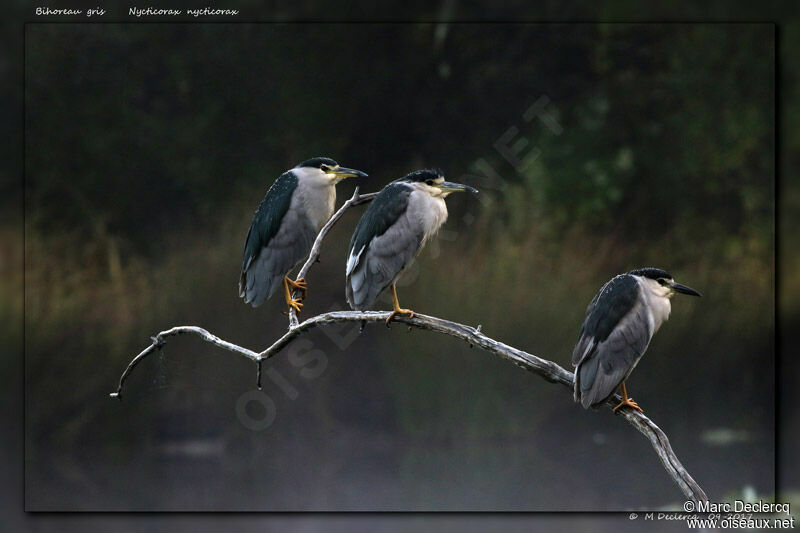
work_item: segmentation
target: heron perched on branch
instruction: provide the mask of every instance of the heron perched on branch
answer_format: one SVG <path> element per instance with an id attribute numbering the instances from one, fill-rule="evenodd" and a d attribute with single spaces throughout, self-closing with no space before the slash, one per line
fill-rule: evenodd
<path id="1" fill-rule="evenodd" d="M 387 324 L 398 314 L 414 316 L 413 310 L 400 308 L 396 292 L 396 281 L 414 260 L 428 239 L 434 235 L 445 221 L 448 214 L 444 198 L 453 192 L 460 191 L 479 192 L 470 186 L 445 181 L 441 171 L 425 169 L 413 172 L 388 184 L 371 203 L 358 223 L 350 243 L 346 269 L 346 298 L 353 310 L 364 310 L 370 307 L 382 291 L 389 287 L 393 301 L 393 311 L 387 320 Z"/>
<path id="2" fill-rule="evenodd" d="M 335 186 L 341 180 L 351 177 L 367 177 L 364 172 L 339 166 L 334 160 L 324 157 L 316 157 L 305 161 L 279 176 L 268 191 L 255 213 L 245 241 L 243 263 L 239 286 L 239 296 L 254 307 L 259 306 L 283 284 L 286 305 L 300 312 L 306 292 L 306 284 L 304 279 L 291 280 L 287 274 L 308 255 L 317 234 L 334 212 L 336 195 Z M 295 289 L 301 291 L 303 296 L 297 300 L 291 296 Z"/>
<path id="3" fill-rule="evenodd" d="M 675 282 L 671 275 L 662 269 L 652 268 L 641 268 L 615 277 L 603 286 L 588 306 L 578 342 L 573 351 L 572 362 L 575 367 L 574 380 L 574 400 L 580 402 L 584 408 L 595 407 L 607 401 L 619 386 L 622 400 L 614 409 L 614 413 L 624 405 L 643 412 L 636 402 L 627 396 L 625 381 L 644 354 L 653 336 L 668 318 L 671 310 L 670 298 L 677 293 L 702 296 L 692 288 Z"/>

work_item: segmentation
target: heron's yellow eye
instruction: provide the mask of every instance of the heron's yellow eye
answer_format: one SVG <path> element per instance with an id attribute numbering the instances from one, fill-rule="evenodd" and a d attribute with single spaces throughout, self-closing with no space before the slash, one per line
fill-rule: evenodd
<path id="1" fill-rule="evenodd" d="M 328 165 L 322 164 L 320 168 L 323 172 L 327 172 L 331 170 L 331 169 Z"/>

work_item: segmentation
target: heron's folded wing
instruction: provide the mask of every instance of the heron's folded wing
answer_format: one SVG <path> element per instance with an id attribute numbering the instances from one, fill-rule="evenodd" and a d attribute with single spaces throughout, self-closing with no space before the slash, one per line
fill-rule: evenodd
<path id="1" fill-rule="evenodd" d="M 242 271 L 247 271 L 250 264 L 261 251 L 277 233 L 282 221 L 290 206 L 293 193 L 297 186 L 298 181 L 296 176 L 291 171 L 283 174 L 274 182 L 259 205 L 255 213 L 248 232 L 245 243 Z"/>
<path id="2" fill-rule="evenodd" d="M 408 185 L 393 182 L 386 186 L 370 204 L 360 219 L 351 239 L 348 256 L 346 274 L 350 274 L 359 263 L 361 254 L 370 244 L 373 239 L 382 235 L 404 214 L 408 206 L 408 199 L 412 189 Z"/>
<path id="3" fill-rule="evenodd" d="M 299 213 L 291 214 L 287 217 L 293 194 L 297 186 L 297 178 L 291 171 L 283 174 L 273 183 L 255 213 L 246 238 L 239 288 L 239 295 L 245 298 L 245 302 L 258 306 L 275 291 L 283 275 L 296 263 L 298 254 L 306 244 L 308 232 L 313 230 L 298 223 L 302 218 Z M 296 232 L 288 231 L 295 228 Z"/>
<path id="4" fill-rule="evenodd" d="M 610 396 L 635 367 L 647 347 L 652 336 L 651 326 L 648 319 L 647 310 L 642 302 L 637 301 L 629 312 L 618 323 L 605 340 L 598 342 L 592 351 L 585 357 L 576 370 L 576 397 L 580 397 L 582 405 L 586 407 L 600 403 Z"/>
<path id="5" fill-rule="evenodd" d="M 404 215 L 382 235 L 373 239 L 365 253 L 365 269 L 368 273 L 370 283 L 386 288 L 399 273 L 413 261 L 419 251 L 423 239 L 424 231 L 418 221 Z"/>
<path id="6" fill-rule="evenodd" d="M 348 302 L 354 309 L 364 309 L 370 306 L 378 296 L 413 259 L 419 250 L 423 235 L 421 223 L 410 218 L 407 213 L 408 201 L 411 190 L 407 185 L 393 183 L 387 186 L 372 203 L 360 220 L 352 239 L 348 258 L 346 290 Z"/>
<path id="7" fill-rule="evenodd" d="M 639 296 L 639 286 L 635 279 L 628 275 L 619 275 L 610 280 L 599 290 L 586 309 L 585 318 L 580 330 L 579 339 L 573 351 L 572 362 L 573 366 L 577 366 L 582 360 L 588 356 L 596 345 L 606 340 L 622 319 L 631 311 Z"/>

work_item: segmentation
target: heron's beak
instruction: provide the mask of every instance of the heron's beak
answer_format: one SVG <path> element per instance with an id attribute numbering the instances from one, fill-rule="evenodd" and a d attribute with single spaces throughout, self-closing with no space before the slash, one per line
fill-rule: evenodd
<path id="1" fill-rule="evenodd" d="M 354 177 L 367 177 L 368 175 L 361 171 L 353 169 L 342 167 L 337 167 L 327 171 L 326 173 L 335 177 L 341 180 L 342 179 Z"/>
<path id="2" fill-rule="evenodd" d="M 436 187 L 440 188 L 444 192 L 448 193 L 462 191 L 466 191 L 476 194 L 480 191 L 472 187 L 466 185 L 450 182 L 445 181 L 434 185 Z"/>
<path id="3" fill-rule="evenodd" d="M 687 286 L 674 282 L 669 284 L 673 291 L 694 296 L 700 297 L 702 295 L 695 290 Z"/>

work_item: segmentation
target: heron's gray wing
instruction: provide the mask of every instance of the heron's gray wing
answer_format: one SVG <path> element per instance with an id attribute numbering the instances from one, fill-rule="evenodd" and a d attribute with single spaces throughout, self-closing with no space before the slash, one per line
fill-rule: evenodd
<path id="1" fill-rule="evenodd" d="M 585 318 L 579 334 L 579 339 L 573 351 L 572 360 L 573 367 L 578 365 L 592 350 L 596 344 L 607 339 L 617 325 L 630 311 L 637 301 L 639 294 L 639 285 L 631 275 L 623 274 L 615 277 L 601 287 L 586 309 Z"/>
<path id="2" fill-rule="evenodd" d="M 358 263 L 361 253 L 374 238 L 384 234 L 407 210 L 409 197 L 412 190 L 409 186 L 396 182 L 392 182 L 386 186 L 368 206 L 358 223 L 350 242 L 347 267 L 347 275 L 351 272 Z"/>
<path id="3" fill-rule="evenodd" d="M 280 285 L 283 277 L 294 265 L 308 253 L 315 237 L 315 231 L 304 213 L 297 209 L 290 210 L 293 194 L 297 186 L 297 177 L 290 171 L 281 175 L 270 188 L 256 211 L 246 239 L 242 270 L 239 285 L 239 295 L 255 307 L 260 305 L 275 292 Z"/>
<path id="4" fill-rule="evenodd" d="M 572 359 L 572 365 L 577 366 L 583 359 L 583 358 L 593 350 L 596 344 L 594 335 L 587 334 L 587 323 L 595 308 L 598 299 L 603 290 L 602 290 L 596 294 L 588 306 L 585 314 L 585 318 L 579 333 L 579 339 L 573 350 Z"/>
<path id="5" fill-rule="evenodd" d="M 638 297 L 640 289 L 636 280 L 629 276 L 619 276 L 603 287 L 590 305 L 580 339 L 573 354 L 573 361 L 577 360 L 575 374 L 574 396 L 585 407 L 596 405 L 606 400 L 630 373 L 648 346 L 652 333 L 647 310 Z"/>
<path id="6" fill-rule="evenodd" d="M 346 294 L 349 305 L 354 309 L 362 310 L 371 306 L 381 291 L 388 287 L 404 268 L 410 264 L 418 252 L 424 236 L 424 231 L 420 222 L 409 217 L 407 211 L 411 187 L 397 183 L 392 183 L 383 189 L 376 199 L 372 202 L 358 224 L 351 241 L 347 265 Z"/>

